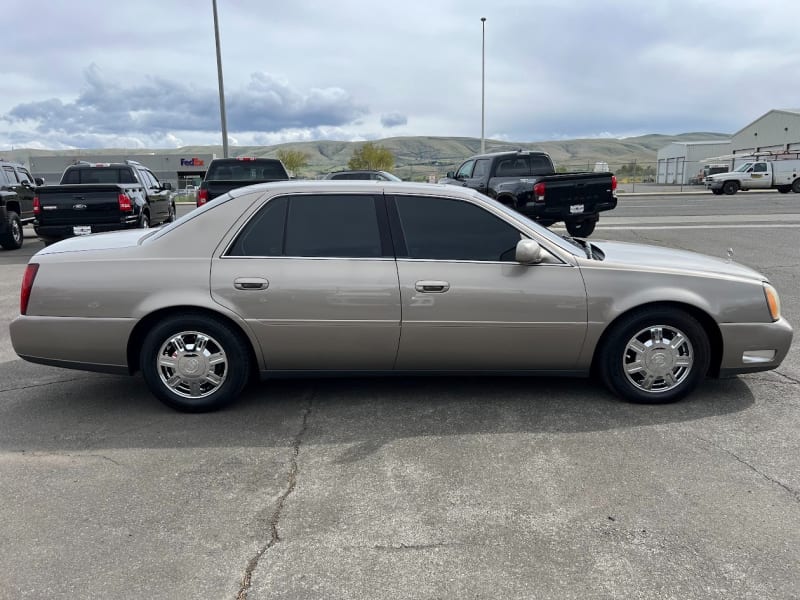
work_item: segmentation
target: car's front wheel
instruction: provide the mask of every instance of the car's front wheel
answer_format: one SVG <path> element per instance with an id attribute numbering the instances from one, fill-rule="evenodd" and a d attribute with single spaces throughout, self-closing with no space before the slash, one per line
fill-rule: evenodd
<path id="1" fill-rule="evenodd" d="M 726 181 L 723 185 L 722 189 L 725 195 L 732 195 L 736 194 L 740 187 L 738 182 L 734 181 Z"/>
<path id="2" fill-rule="evenodd" d="M 241 335 L 225 322 L 204 314 L 166 318 L 152 328 L 146 336 L 140 350 L 140 366 L 145 380 L 151 392 L 163 402 L 174 409 L 184 412 L 205 412 L 217 410 L 231 403 L 236 399 L 247 382 L 250 371 L 250 353 Z"/>
<path id="3" fill-rule="evenodd" d="M 643 308 L 628 315 L 613 327 L 600 350 L 598 365 L 603 379 L 610 390 L 628 401 L 647 404 L 658 404 L 678 401 L 694 389 L 705 378 L 710 362 L 710 346 L 708 336 L 700 323 L 686 312 L 669 307 L 651 309 Z"/>

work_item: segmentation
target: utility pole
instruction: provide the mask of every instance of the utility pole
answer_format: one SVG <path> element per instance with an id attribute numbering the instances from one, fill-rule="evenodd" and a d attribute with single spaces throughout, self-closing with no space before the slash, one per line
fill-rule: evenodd
<path id="1" fill-rule="evenodd" d="M 486 17 L 481 17 L 482 27 L 482 66 L 481 97 L 481 149 L 480 147 L 481 154 L 485 153 L 485 27 Z"/>
<path id="2" fill-rule="evenodd" d="M 221 56 L 217 6 L 216 0 L 212 0 L 216 49 L 216 54 L 218 77 L 218 82 L 220 105 L 223 157 L 228 159 L 228 140 L 225 105 L 223 78 Z"/>

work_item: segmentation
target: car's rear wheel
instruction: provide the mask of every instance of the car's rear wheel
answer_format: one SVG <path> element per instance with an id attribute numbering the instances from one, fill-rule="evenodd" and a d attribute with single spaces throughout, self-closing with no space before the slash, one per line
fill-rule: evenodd
<path id="1" fill-rule="evenodd" d="M 0 236 L 0 246 L 7 250 L 19 249 L 23 243 L 23 232 L 22 223 L 19 215 L 13 211 L 8 211 L 7 216 L 7 223 L 6 230 L 2 236 Z"/>
<path id="2" fill-rule="evenodd" d="M 800 193 L 800 178 L 797 179 L 796 178 L 792 184 L 791 188 L 794 193 Z"/>
<path id="3" fill-rule="evenodd" d="M 598 362 L 603 380 L 612 392 L 631 402 L 647 404 L 658 404 L 679 401 L 700 384 L 707 372 L 710 360 L 710 346 L 707 334 L 700 323 L 692 316 L 683 311 L 668 307 L 650 309 L 642 309 L 629 314 L 613 327 L 601 348 Z"/>
<path id="4" fill-rule="evenodd" d="M 576 221 L 569 221 L 565 222 L 566 229 L 571 236 L 578 237 L 588 237 L 594 230 L 596 225 L 596 221 L 591 219 L 586 220 Z"/>
<path id="5" fill-rule="evenodd" d="M 152 328 L 145 338 L 140 351 L 140 366 L 145 380 L 151 392 L 163 402 L 174 409 L 184 412 L 205 412 L 217 410 L 231 403 L 236 399 L 247 382 L 250 371 L 250 353 L 241 335 L 221 320 L 202 314 L 166 318 Z"/>
<path id="6" fill-rule="evenodd" d="M 722 191 L 727 195 L 733 195 L 739 190 L 739 186 L 738 182 L 734 181 L 727 181 L 723 184 Z"/>

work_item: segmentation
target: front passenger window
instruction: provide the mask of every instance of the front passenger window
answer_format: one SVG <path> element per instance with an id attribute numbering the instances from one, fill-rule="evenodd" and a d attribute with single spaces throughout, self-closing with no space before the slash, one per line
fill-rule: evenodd
<path id="1" fill-rule="evenodd" d="M 395 200 L 406 245 L 408 258 L 419 259 L 470 261 L 491 261 L 514 262 L 516 244 L 521 240 L 520 231 L 483 208 L 465 201 L 432 197 L 396 196 Z"/>

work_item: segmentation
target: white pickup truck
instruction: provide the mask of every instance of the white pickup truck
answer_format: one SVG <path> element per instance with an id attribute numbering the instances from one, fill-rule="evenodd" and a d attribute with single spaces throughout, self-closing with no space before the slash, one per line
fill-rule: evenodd
<path id="1" fill-rule="evenodd" d="M 782 193 L 794 192 L 800 194 L 800 160 L 794 160 L 755 161 L 744 163 L 733 171 L 708 176 L 705 180 L 705 186 L 715 194 L 726 194 L 731 195 L 740 190 L 761 189 L 776 189 Z"/>

